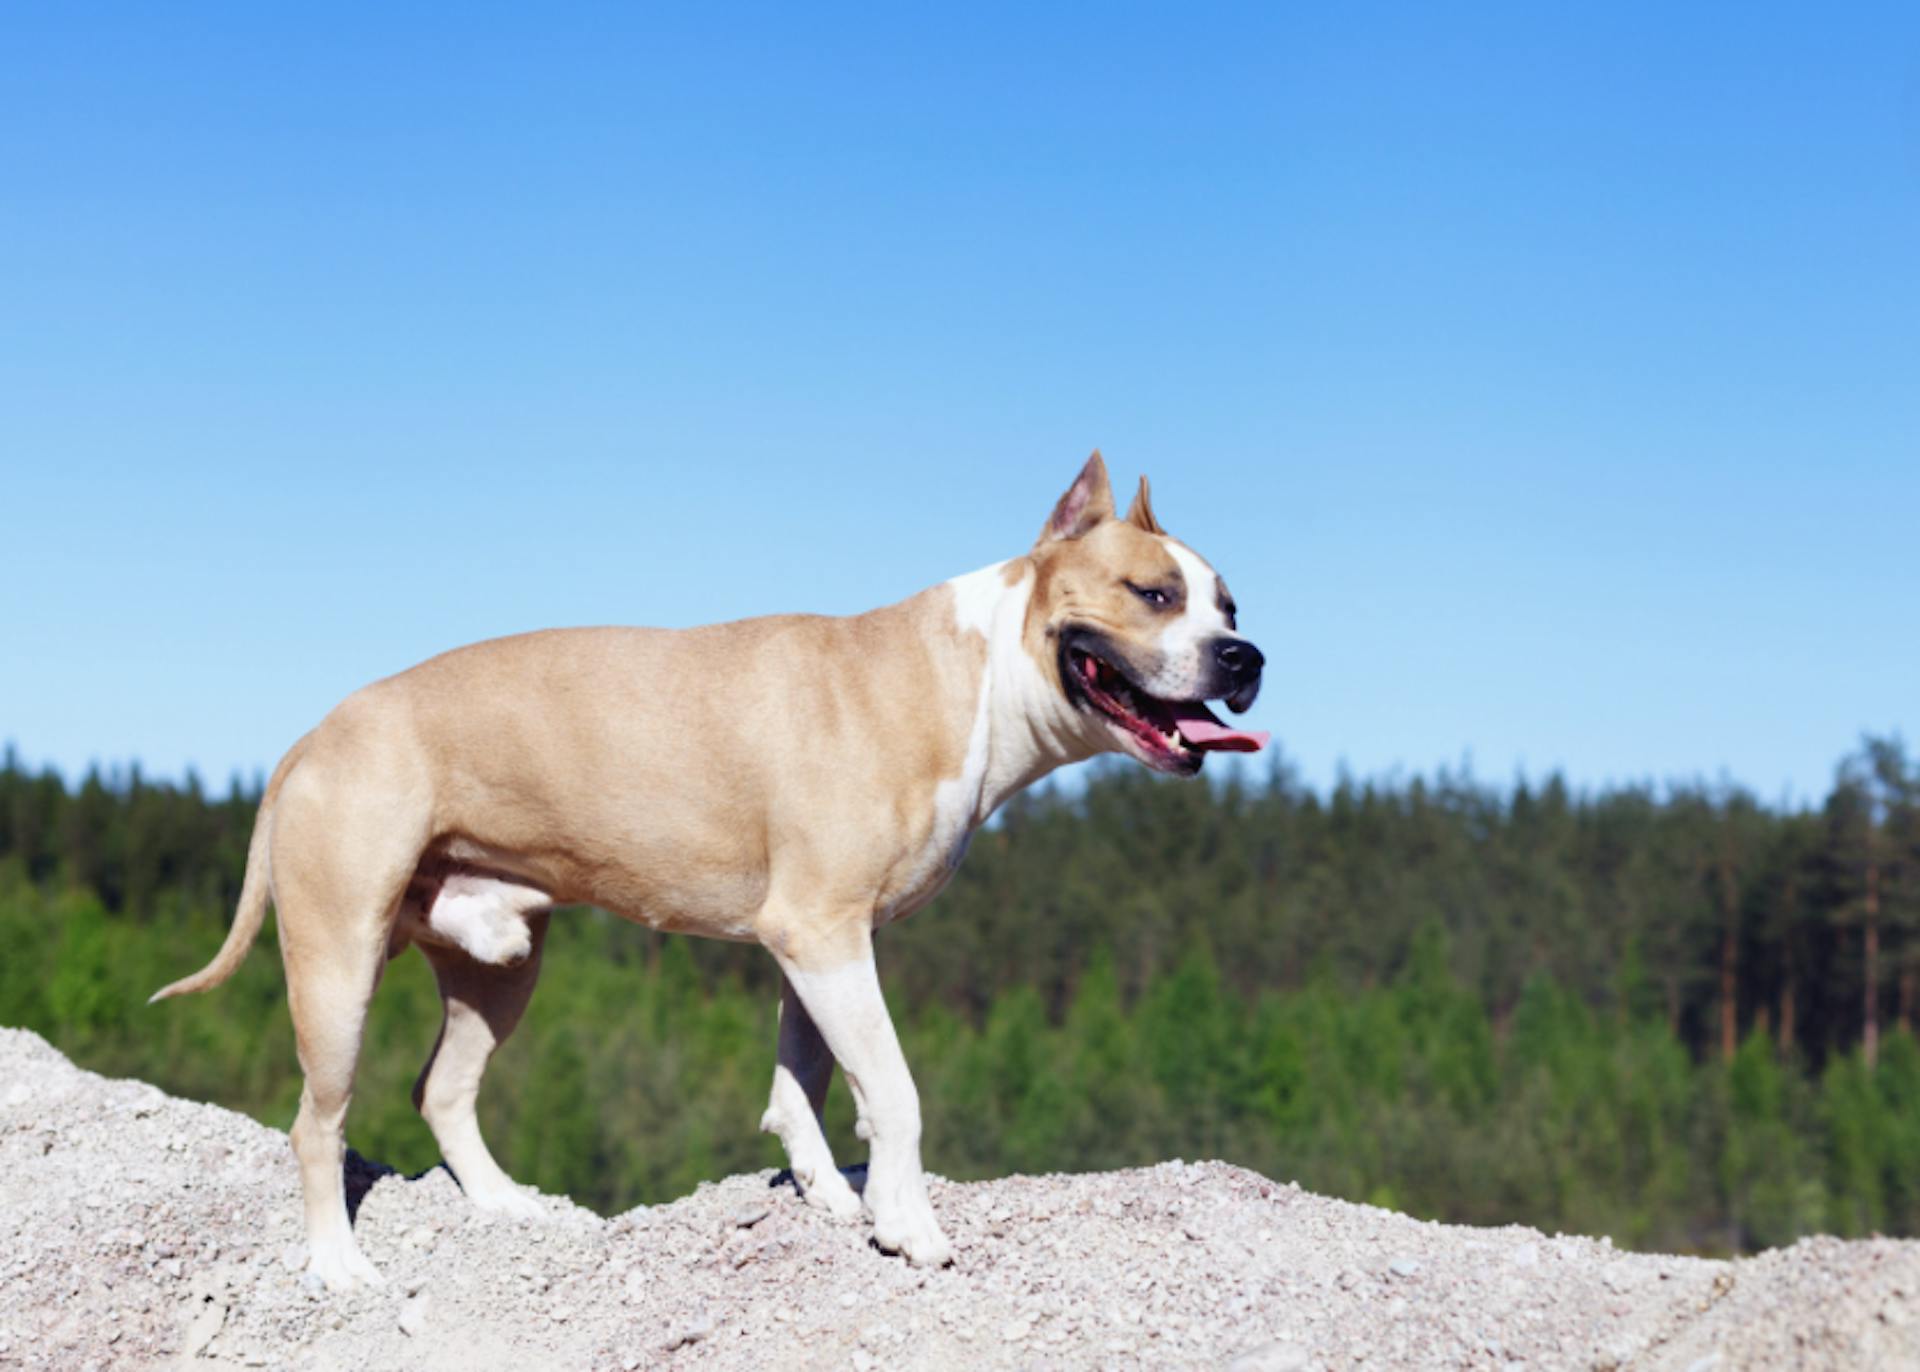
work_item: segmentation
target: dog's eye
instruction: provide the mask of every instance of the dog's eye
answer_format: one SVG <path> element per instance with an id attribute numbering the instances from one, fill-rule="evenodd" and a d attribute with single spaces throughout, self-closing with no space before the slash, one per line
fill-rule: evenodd
<path id="1" fill-rule="evenodd" d="M 1161 588 L 1143 587 L 1127 582 L 1128 588 L 1146 603 L 1156 609 L 1165 608 L 1171 603 L 1171 596 Z"/>

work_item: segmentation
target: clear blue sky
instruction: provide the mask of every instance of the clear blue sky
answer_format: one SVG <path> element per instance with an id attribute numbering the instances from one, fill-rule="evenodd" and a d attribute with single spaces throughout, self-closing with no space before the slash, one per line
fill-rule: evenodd
<path id="1" fill-rule="evenodd" d="M 73 773 L 95 758 L 214 778 L 264 767 L 350 689 L 462 641 L 551 624 L 696 622 L 788 608 L 851 612 L 1022 550 L 1089 448 L 1101 445 L 1121 480 L 1148 471 L 1163 520 L 1222 568 L 1272 666 L 1252 724 L 1273 729 L 1311 781 L 1460 761 L 1492 780 L 1562 768 L 1577 783 L 1729 773 L 1770 797 L 1819 794 L 1862 729 L 1917 731 L 1920 701 L 1920 6 L 1615 5 L 735 7 L 16 6 L 0 43 L 0 656 L 0 739 Z"/>

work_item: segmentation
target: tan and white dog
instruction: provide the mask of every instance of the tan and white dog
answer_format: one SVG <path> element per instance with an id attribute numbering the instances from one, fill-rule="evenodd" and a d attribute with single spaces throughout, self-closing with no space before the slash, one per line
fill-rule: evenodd
<path id="1" fill-rule="evenodd" d="M 819 1119 L 834 1061 L 846 1071 L 872 1157 L 864 1197 L 878 1245 L 922 1265 L 948 1262 L 951 1248 L 930 1207 L 920 1159 L 920 1104 L 875 977 L 873 930 L 926 904 L 948 880 L 975 830 L 1012 794 L 1065 763 L 1119 750 L 1162 772 L 1193 775 L 1209 750 L 1257 750 L 1267 737 L 1228 729 L 1203 705 L 1215 698 L 1242 712 L 1258 690 L 1262 655 L 1236 632 L 1234 604 L 1213 568 L 1156 523 L 1145 480 L 1126 518 L 1116 518 L 1105 466 L 1096 452 L 1054 510 L 1032 551 L 857 617 L 780 616 L 678 631 L 618 627 L 547 631 L 481 643 L 442 655 L 351 695 L 282 759 L 263 794 L 234 925 L 212 964 L 153 997 L 210 989 L 232 975 L 274 904 L 305 1085 L 291 1139 L 303 1183 L 310 1269 L 336 1289 L 379 1277 L 355 1244 L 343 1195 L 344 1126 L 367 1008 L 387 961 L 414 943 L 432 964 L 445 1004 L 443 1028 L 413 1093 L 463 1190 L 482 1209 L 535 1216 L 545 1213 L 495 1163 L 478 1131 L 474 1104 L 488 1058 L 515 1027 L 534 988 L 550 909 L 590 903 L 652 928 L 764 944 L 784 972 L 774 1086 L 761 1127 L 780 1136 L 807 1201 L 847 1218 L 863 1206 L 833 1161 Z"/>

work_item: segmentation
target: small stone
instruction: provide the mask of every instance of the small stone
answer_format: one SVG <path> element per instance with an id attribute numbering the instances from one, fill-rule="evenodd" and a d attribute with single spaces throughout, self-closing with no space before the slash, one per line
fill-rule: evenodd
<path id="1" fill-rule="evenodd" d="M 204 1303 L 190 1321 L 184 1338 L 183 1347 L 186 1357 L 191 1358 L 199 1356 L 208 1346 L 224 1324 L 229 1310 L 224 1304 L 209 1301 Z"/>
<path id="2" fill-rule="evenodd" d="M 856 1348 L 851 1354 L 851 1363 L 856 1372 L 873 1372 L 878 1366 L 878 1359 L 872 1354 L 861 1348 Z"/>
<path id="3" fill-rule="evenodd" d="M 1024 1340 L 1031 1331 L 1031 1320 L 1023 1316 L 1010 1321 L 1001 1329 L 1001 1336 L 1004 1342 L 1013 1343 Z"/>
<path id="4" fill-rule="evenodd" d="M 1390 1265 L 1390 1271 L 1397 1276 L 1404 1278 L 1411 1278 L 1417 1275 L 1421 1269 L 1420 1263 L 1413 1258 L 1404 1256 L 1394 1260 Z"/>
<path id="5" fill-rule="evenodd" d="M 1226 1372 L 1305 1372 L 1309 1365 L 1309 1355 L 1305 1349 L 1291 1342 L 1275 1341 L 1252 1348 L 1234 1357 L 1227 1365 Z"/>
<path id="6" fill-rule="evenodd" d="M 715 1332 L 716 1322 L 710 1312 L 702 1310 L 672 1329 L 663 1345 L 667 1352 L 707 1339 Z"/>
<path id="7" fill-rule="evenodd" d="M 752 1228 L 771 1214 L 771 1206 L 763 1202 L 757 1202 L 737 1209 L 732 1216 L 732 1223 L 735 1227 L 743 1229 Z"/>
<path id="8" fill-rule="evenodd" d="M 398 1325 L 402 1333 L 409 1337 L 418 1337 L 425 1327 L 428 1310 L 428 1298 L 424 1295 L 416 1295 L 405 1302 L 399 1314 Z"/>

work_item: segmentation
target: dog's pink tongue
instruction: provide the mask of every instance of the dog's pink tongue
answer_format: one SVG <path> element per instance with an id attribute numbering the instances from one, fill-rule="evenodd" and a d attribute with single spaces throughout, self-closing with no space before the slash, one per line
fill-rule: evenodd
<path id="1" fill-rule="evenodd" d="M 1267 731 L 1250 732 L 1234 730 L 1218 720 L 1203 703 L 1168 702 L 1178 732 L 1187 745 L 1203 750 L 1257 752 L 1266 745 L 1271 736 Z"/>

